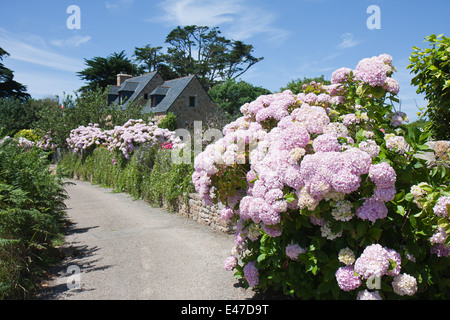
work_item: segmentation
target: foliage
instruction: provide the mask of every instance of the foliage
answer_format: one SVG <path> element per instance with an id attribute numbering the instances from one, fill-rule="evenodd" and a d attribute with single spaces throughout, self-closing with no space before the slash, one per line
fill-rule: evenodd
<path id="1" fill-rule="evenodd" d="M 223 203 L 222 218 L 236 222 L 235 246 L 230 257 L 226 259 L 225 268 L 244 280 L 245 286 L 265 291 L 272 289 L 303 299 L 448 299 L 450 291 L 449 232 L 450 175 L 444 166 L 429 168 L 426 161 L 414 156 L 428 148 L 425 144 L 430 138 L 430 132 L 404 126 L 406 115 L 392 109 L 397 102 L 398 84 L 391 76 L 393 72 L 392 57 L 384 55 L 361 60 L 355 69 L 342 68 L 335 71 L 328 86 L 312 83 L 296 96 L 290 91 L 262 96 L 240 108 L 244 116 L 224 127 L 224 137 L 210 145 L 195 158 L 193 184 L 207 204 Z"/>
<path id="2" fill-rule="evenodd" d="M 164 60 L 164 55 L 158 52 L 162 51 L 162 46 L 154 47 L 148 44 L 141 48 L 137 47 L 135 48 L 134 55 L 135 61 L 137 62 L 141 72 L 149 72 L 158 71 L 161 67 Z"/>
<path id="3" fill-rule="evenodd" d="M 88 82 L 86 86 L 81 87 L 81 91 L 85 92 L 98 89 L 105 89 L 110 85 L 116 85 L 117 78 L 117 74 L 122 73 L 128 74 L 133 76 L 138 75 L 138 69 L 134 63 L 127 57 L 123 50 L 119 53 L 115 52 L 107 57 L 95 57 L 91 59 L 85 59 L 86 68 L 78 73 L 80 78 Z"/>
<path id="4" fill-rule="evenodd" d="M 171 131 L 175 131 L 178 127 L 177 122 L 177 116 L 171 112 L 167 112 L 166 116 L 164 118 L 158 125 L 158 127 L 163 129 L 167 129 Z"/>
<path id="5" fill-rule="evenodd" d="M 0 98 L 0 126 L 7 130 L 15 133 L 20 130 L 25 129 L 29 129 L 32 124 L 34 120 L 34 114 L 33 110 L 29 106 L 29 102 L 17 99 L 11 98 Z"/>
<path id="6" fill-rule="evenodd" d="M 40 137 L 36 132 L 31 129 L 22 129 L 22 130 L 15 134 L 14 137 L 15 138 L 17 139 L 22 137 L 28 140 L 36 143 L 36 142 L 40 141 L 41 138 Z"/>
<path id="7" fill-rule="evenodd" d="M 174 207 L 178 198 L 192 191 L 193 187 L 190 177 L 193 171 L 193 164 L 172 164 L 170 157 L 170 150 L 144 144 L 137 149 L 130 158 L 126 159 L 122 153 L 109 151 L 103 146 L 96 147 L 90 154 L 83 156 L 70 152 L 65 154 L 63 158 L 58 164 L 58 171 L 69 177 L 75 177 L 113 188 L 120 192 L 126 192 L 136 198 L 143 199 L 156 206 L 166 204 L 170 207 Z"/>
<path id="8" fill-rule="evenodd" d="M 5 67 L 2 62 L 4 57 L 10 54 L 0 47 L 0 98 L 6 98 L 17 99 L 23 101 L 29 99 L 30 95 L 26 91 L 26 87 L 14 80 L 13 71 Z"/>
<path id="9" fill-rule="evenodd" d="M 306 89 L 303 87 L 309 85 L 313 82 L 317 83 L 321 83 L 325 85 L 328 85 L 332 83 L 328 80 L 325 80 L 323 74 L 322 76 L 313 78 L 308 78 L 304 77 L 303 79 L 298 78 L 294 80 L 292 80 L 284 87 L 279 90 L 281 91 L 290 90 L 292 93 L 297 94 L 302 92 Z"/>
<path id="10" fill-rule="evenodd" d="M 98 145 L 106 145 L 111 152 L 120 151 L 126 159 L 129 159 L 135 150 L 140 146 L 145 144 L 149 146 L 160 146 L 164 143 L 172 143 L 172 148 L 182 147 L 181 140 L 175 136 L 175 133 L 166 129 L 159 128 L 151 122 L 147 124 L 141 119 L 138 120 L 130 119 L 122 126 L 116 126 L 111 130 L 102 130 L 98 124 L 89 124 L 87 127 L 81 126 L 71 131 L 69 138 L 67 140 L 68 147 L 76 152 L 83 152 L 90 151 Z"/>
<path id="11" fill-rule="evenodd" d="M 35 288 L 38 279 L 48 267 L 55 258 L 54 246 L 61 240 L 64 224 L 63 216 L 65 207 L 64 201 L 67 197 L 63 188 L 63 182 L 59 176 L 52 175 L 49 171 L 49 164 L 47 160 L 47 154 L 37 147 L 27 149 L 20 147 L 14 139 L 8 139 L 0 143 L 0 298 L 5 299 L 20 299 L 29 297 Z"/>
<path id="12" fill-rule="evenodd" d="M 232 117 L 241 116 L 240 109 L 241 106 L 254 100 L 261 95 L 270 94 L 270 91 L 261 87 L 256 87 L 251 84 L 241 80 L 238 82 L 232 79 L 229 79 L 224 82 L 216 85 L 210 89 L 208 93 L 213 101 L 223 110 Z"/>
<path id="13" fill-rule="evenodd" d="M 139 118 L 143 116 L 142 111 L 142 106 L 137 103 L 133 103 L 129 104 L 126 110 L 122 110 L 120 105 L 107 106 L 107 90 L 97 89 L 74 95 L 68 95 L 63 98 L 61 105 L 57 99 L 48 99 L 37 101 L 33 104 L 36 110 L 37 120 L 31 126 L 39 131 L 46 141 L 42 141 L 43 146 L 50 141 L 56 146 L 65 147 L 66 143 L 71 131 L 81 126 L 87 126 L 91 123 L 96 123 L 104 129 L 112 129 L 117 125 L 122 124 L 130 118 Z"/>
<path id="14" fill-rule="evenodd" d="M 223 81 L 227 79 L 236 79 L 244 73 L 252 66 L 264 58 L 255 58 L 252 54 L 253 46 L 244 44 L 242 41 L 233 41 L 221 36 L 220 30 L 216 27 L 211 29 L 207 26 L 203 26 L 189 25 L 191 26 L 178 27 L 170 32 L 166 38 L 166 42 L 172 46 L 167 49 L 168 54 L 166 61 L 173 71 L 180 77 L 186 76 L 190 74 L 196 74 L 202 83 L 206 88 L 210 88 L 219 79 Z"/>
<path id="15" fill-rule="evenodd" d="M 428 117 L 430 123 L 426 128 L 432 131 L 435 138 L 439 140 L 450 140 L 450 133 L 449 129 L 450 125 L 450 39 L 442 35 L 436 36 L 434 34 L 425 38 L 431 47 L 426 49 L 421 49 L 417 47 L 413 47 L 414 50 L 410 57 L 411 64 L 407 66 L 415 76 L 410 83 L 418 87 L 417 93 L 424 93 L 425 97 L 428 101 L 428 105 L 422 115 L 424 117 Z"/>

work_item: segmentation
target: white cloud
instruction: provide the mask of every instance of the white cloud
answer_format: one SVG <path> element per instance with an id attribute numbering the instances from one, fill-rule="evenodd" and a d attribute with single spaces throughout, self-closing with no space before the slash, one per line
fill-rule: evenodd
<path id="1" fill-rule="evenodd" d="M 52 40 L 49 42 L 53 45 L 60 47 L 76 47 L 80 46 L 80 45 L 88 42 L 92 38 L 89 36 L 82 36 L 78 35 L 66 39 L 60 40 Z"/>
<path id="2" fill-rule="evenodd" d="M 360 43 L 354 39 L 354 37 L 352 33 L 346 33 L 341 35 L 342 42 L 337 46 L 342 49 L 354 47 Z"/>
<path id="3" fill-rule="evenodd" d="M 2 44 L 2 48 L 10 54 L 9 59 L 12 59 L 30 63 L 36 65 L 48 67 L 56 70 L 72 72 L 78 72 L 84 68 L 83 62 L 81 59 L 77 59 L 53 52 L 47 48 L 42 49 L 19 39 L 4 29 L 0 28 L 0 43 Z"/>
<path id="4" fill-rule="evenodd" d="M 247 2 L 243 0 L 231 0 L 227 1 L 219 0 L 163 0 L 160 5 L 164 12 L 164 16 L 155 20 L 161 20 L 172 25 L 179 25 L 183 26 L 192 25 L 201 25 L 211 27 L 221 25 L 226 25 L 230 27 L 223 31 L 227 36 L 237 40 L 245 40 L 256 35 L 262 34 L 266 35 L 268 40 L 281 44 L 287 37 L 288 31 L 272 26 L 276 19 L 276 15 L 263 9 L 251 5 Z"/>

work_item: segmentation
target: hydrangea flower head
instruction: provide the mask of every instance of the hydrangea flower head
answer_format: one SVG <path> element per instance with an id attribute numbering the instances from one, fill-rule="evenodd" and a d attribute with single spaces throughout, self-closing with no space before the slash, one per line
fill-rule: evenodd
<path id="1" fill-rule="evenodd" d="M 448 211 L 447 206 L 450 205 L 450 197 L 445 196 L 441 196 L 436 203 L 437 204 L 433 207 L 433 211 L 437 216 L 442 217 L 447 217 L 448 215 Z"/>
<path id="2" fill-rule="evenodd" d="M 386 273 L 390 265 L 389 258 L 386 250 L 381 245 L 377 244 L 373 244 L 365 248 L 363 252 L 360 257 L 356 260 L 354 269 L 356 273 L 360 275 L 364 279 L 368 279 L 372 277 L 380 277 Z"/>
<path id="3" fill-rule="evenodd" d="M 292 260 L 296 260 L 298 259 L 298 255 L 306 252 L 306 250 L 298 245 L 298 244 L 291 242 L 290 244 L 286 246 L 285 251 L 287 256 Z"/>
<path id="4" fill-rule="evenodd" d="M 366 289 L 364 290 L 363 290 L 358 293 L 357 300 L 383 300 L 378 291 L 369 291 Z"/>
<path id="5" fill-rule="evenodd" d="M 393 291 L 397 294 L 401 296 L 407 295 L 408 296 L 412 296 L 416 293 L 418 288 L 417 285 L 417 280 L 412 276 L 408 274 L 400 274 L 396 276 L 395 277 L 392 283 Z"/>
<path id="6" fill-rule="evenodd" d="M 354 75 L 356 79 L 368 84 L 373 87 L 379 86 L 383 86 L 387 79 L 386 72 L 385 64 L 383 60 L 377 58 L 376 56 L 372 58 L 366 58 L 360 61 L 357 66 L 354 72 Z"/>
<path id="7" fill-rule="evenodd" d="M 224 264 L 225 270 L 230 271 L 236 267 L 237 265 L 238 260 L 235 256 L 231 255 L 226 259 Z"/>
<path id="8" fill-rule="evenodd" d="M 352 265 L 355 261 L 355 256 L 354 252 L 350 249 L 348 248 L 344 248 L 340 250 L 338 256 L 338 260 L 346 265 Z"/>
<path id="9" fill-rule="evenodd" d="M 357 289 L 362 283 L 361 279 L 359 276 L 355 276 L 353 266 L 349 265 L 348 266 L 342 267 L 341 267 L 336 271 L 335 276 L 339 286 L 341 290 L 345 291 L 349 291 Z"/>
<path id="10" fill-rule="evenodd" d="M 367 198 L 361 207 L 360 207 L 356 210 L 356 214 L 360 219 L 365 220 L 370 220 L 368 221 L 374 222 L 378 219 L 382 219 L 386 218 L 388 214 L 388 210 L 384 202 L 382 201 L 378 201 L 374 198 L 373 197 L 371 198 Z"/>
<path id="11" fill-rule="evenodd" d="M 390 164 L 386 162 L 383 162 L 378 164 L 371 166 L 369 170 L 369 175 L 370 179 L 374 182 L 377 187 L 382 188 L 389 188 L 395 185 L 396 178 L 396 174 L 394 170 Z"/>
<path id="12" fill-rule="evenodd" d="M 339 69 L 338 69 L 332 73 L 331 82 L 332 84 L 336 84 L 345 82 L 348 78 L 351 75 L 349 74 L 353 71 L 349 68 L 344 67 Z"/>
<path id="13" fill-rule="evenodd" d="M 256 261 L 253 261 L 246 264 L 243 270 L 244 272 L 244 276 L 248 283 L 250 287 L 254 287 L 258 285 L 259 281 L 259 272 L 256 266 L 255 267 Z"/>

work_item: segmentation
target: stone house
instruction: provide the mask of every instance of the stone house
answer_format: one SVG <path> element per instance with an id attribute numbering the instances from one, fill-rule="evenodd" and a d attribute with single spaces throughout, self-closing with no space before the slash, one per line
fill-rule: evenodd
<path id="1" fill-rule="evenodd" d="M 213 119 L 222 119 L 223 115 L 216 104 L 212 100 L 196 76 L 192 75 L 180 78 L 165 81 L 160 74 L 156 71 L 136 77 L 132 77 L 128 75 L 122 74 L 117 74 L 117 85 L 110 87 L 108 98 L 108 104 L 119 104 L 126 108 L 129 103 L 135 102 L 143 104 L 143 113 L 153 114 L 153 120 L 157 122 L 161 121 L 169 111 L 177 116 L 178 124 L 178 128 L 193 128 L 194 121 L 202 121 L 203 127 Z"/>

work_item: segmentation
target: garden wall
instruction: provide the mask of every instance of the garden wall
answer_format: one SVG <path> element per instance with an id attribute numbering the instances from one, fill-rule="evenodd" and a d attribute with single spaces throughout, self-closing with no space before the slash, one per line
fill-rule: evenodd
<path id="1" fill-rule="evenodd" d="M 235 232 L 234 226 L 228 221 L 221 219 L 220 212 L 223 206 L 220 202 L 218 205 L 208 206 L 203 202 L 200 195 L 196 193 L 189 193 L 187 202 L 184 196 L 179 197 L 175 204 L 170 204 L 164 203 L 162 208 L 191 219 L 199 223 L 210 227 L 215 230 L 230 234 Z"/>

